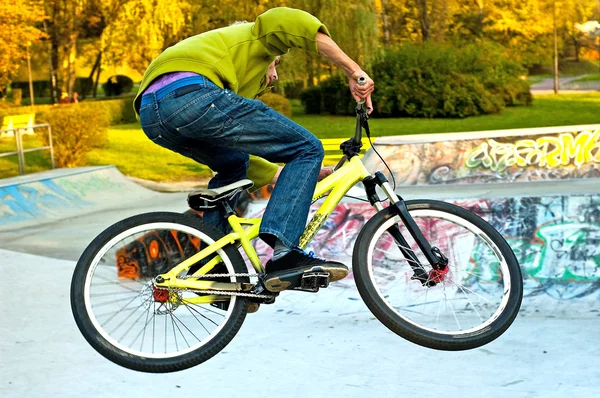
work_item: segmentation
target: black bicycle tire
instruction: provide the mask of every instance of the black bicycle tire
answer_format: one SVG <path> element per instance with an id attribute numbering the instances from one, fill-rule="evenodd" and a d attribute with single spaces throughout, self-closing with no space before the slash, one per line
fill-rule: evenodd
<path id="1" fill-rule="evenodd" d="M 109 227 L 94 239 L 82 254 L 75 268 L 71 283 L 71 305 L 74 318 L 81 333 L 91 346 L 104 357 L 119 365 L 134 370 L 151 373 L 165 373 L 183 370 L 197 365 L 211 358 L 223 349 L 236 335 L 244 321 L 247 313 L 247 299 L 238 297 L 231 315 L 217 335 L 204 345 L 195 350 L 182 355 L 168 358 L 149 358 L 137 356 L 123 351 L 112 345 L 94 327 L 86 310 L 84 301 L 84 289 L 86 276 L 92 261 L 98 252 L 115 236 L 137 226 L 154 222 L 166 222 L 179 224 L 194 228 L 204 233 L 216 241 L 225 235 L 197 218 L 178 213 L 164 212 L 153 212 L 134 216 L 121 221 Z M 244 261 L 239 252 L 232 246 L 227 246 L 223 250 L 230 260 L 236 273 L 244 273 L 248 272 Z M 249 282 L 248 277 L 238 277 L 239 282 Z"/>
<path id="2" fill-rule="evenodd" d="M 500 315 L 490 324 L 488 329 L 480 333 L 467 336 L 459 336 L 436 333 L 418 327 L 403 319 L 386 305 L 377 292 L 375 287 L 369 276 L 368 265 L 368 248 L 374 233 L 385 222 L 396 215 L 395 211 L 390 207 L 383 209 L 367 222 L 359 234 L 356 241 L 353 254 L 353 271 L 358 290 L 364 302 L 377 319 L 393 332 L 409 341 L 422 346 L 438 350 L 455 351 L 477 348 L 494 340 L 504 333 L 511 326 L 519 311 L 523 294 L 523 286 L 521 269 L 512 250 L 504 238 L 488 223 L 476 215 L 460 207 L 444 202 L 432 200 L 413 200 L 405 202 L 409 211 L 415 209 L 432 209 L 449 213 L 467 220 L 482 230 L 497 246 L 506 260 L 509 270 L 511 281 L 511 289 L 506 307 Z"/>

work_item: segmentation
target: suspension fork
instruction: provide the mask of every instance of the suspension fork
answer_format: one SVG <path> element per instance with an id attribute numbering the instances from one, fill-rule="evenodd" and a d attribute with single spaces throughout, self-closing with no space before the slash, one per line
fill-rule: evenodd
<path id="1" fill-rule="evenodd" d="M 446 270 L 448 259 L 436 246 L 432 247 L 427 240 L 410 214 L 403 199 L 395 194 L 388 181 L 381 172 L 376 172 L 374 176 L 370 176 L 363 180 L 367 196 L 370 202 L 378 211 L 384 209 L 380 199 L 376 192 L 376 186 L 380 187 L 389 199 L 394 212 L 398 215 L 421 250 L 429 263 L 434 270 L 442 272 Z M 425 270 L 399 229 L 398 225 L 395 224 L 387 230 L 393 238 L 404 257 L 406 258 L 414 273 L 412 279 L 417 279 L 424 285 L 433 286 L 437 282 Z"/>

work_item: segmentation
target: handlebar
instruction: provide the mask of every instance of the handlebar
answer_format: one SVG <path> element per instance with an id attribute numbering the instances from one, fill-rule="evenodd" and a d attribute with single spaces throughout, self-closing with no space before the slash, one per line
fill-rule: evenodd
<path id="1" fill-rule="evenodd" d="M 357 113 L 356 126 L 354 140 L 353 138 L 354 143 L 358 145 L 362 142 L 362 119 L 366 114 L 367 116 L 366 100 L 362 99 L 361 101 L 357 101 L 356 111 Z M 358 85 L 365 85 L 367 82 L 366 77 L 362 76 L 357 79 Z"/>
<path id="2" fill-rule="evenodd" d="M 342 143 L 340 148 L 344 154 L 342 158 L 334 168 L 334 171 L 338 169 L 350 158 L 359 154 L 362 143 L 362 128 L 365 127 L 368 136 L 369 134 L 367 121 L 368 117 L 368 110 L 366 106 L 366 99 L 362 99 L 361 101 L 357 101 L 356 110 L 356 128 L 354 137 L 349 140 Z M 356 80 L 360 86 L 365 85 L 368 80 L 364 77 L 360 77 Z"/>

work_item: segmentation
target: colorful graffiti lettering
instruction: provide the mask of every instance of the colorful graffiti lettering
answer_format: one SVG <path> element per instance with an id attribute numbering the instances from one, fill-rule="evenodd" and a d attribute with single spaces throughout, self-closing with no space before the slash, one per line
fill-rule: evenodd
<path id="1" fill-rule="evenodd" d="M 595 127 L 590 129 L 570 131 L 553 133 L 554 128 L 545 129 L 546 133 L 536 135 L 510 136 L 492 139 L 465 139 L 430 142 L 412 142 L 404 144 L 376 144 L 378 150 L 391 168 L 398 185 L 418 185 L 461 184 L 571 179 L 580 178 L 600 178 L 600 128 Z M 372 151 L 365 156 L 364 161 L 369 170 L 385 170 L 385 166 Z"/>
<path id="2" fill-rule="evenodd" d="M 514 165 L 522 168 L 532 166 L 554 168 L 571 165 L 578 167 L 587 163 L 600 163 L 600 130 L 594 131 L 582 131 L 576 134 L 564 133 L 557 136 L 543 136 L 535 140 L 529 139 L 519 140 L 513 143 L 503 143 L 490 139 L 473 150 L 466 163 L 466 167 L 473 168 L 482 167 L 501 172 Z"/>

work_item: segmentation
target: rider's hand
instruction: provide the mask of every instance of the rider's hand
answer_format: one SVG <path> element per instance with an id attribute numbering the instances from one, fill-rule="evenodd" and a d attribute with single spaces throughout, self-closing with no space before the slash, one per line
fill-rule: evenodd
<path id="1" fill-rule="evenodd" d="M 374 84 L 373 80 L 369 77 L 367 73 L 361 70 L 353 72 L 350 77 L 349 84 L 350 90 L 352 94 L 356 101 L 360 101 L 366 98 L 366 105 L 368 109 L 369 115 L 373 110 L 372 102 L 371 98 L 371 94 L 374 90 Z M 358 85 L 357 79 L 361 77 L 365 77 L 367 82 L 363 85 Z"/>
<path id="2" fill-rule="evenodd" d="M 318 179 L 319 182 L 328 176 L 333 173 L 333 166 L 329 166 L 331 167 L 322 167 L 319 174 Z"/>

